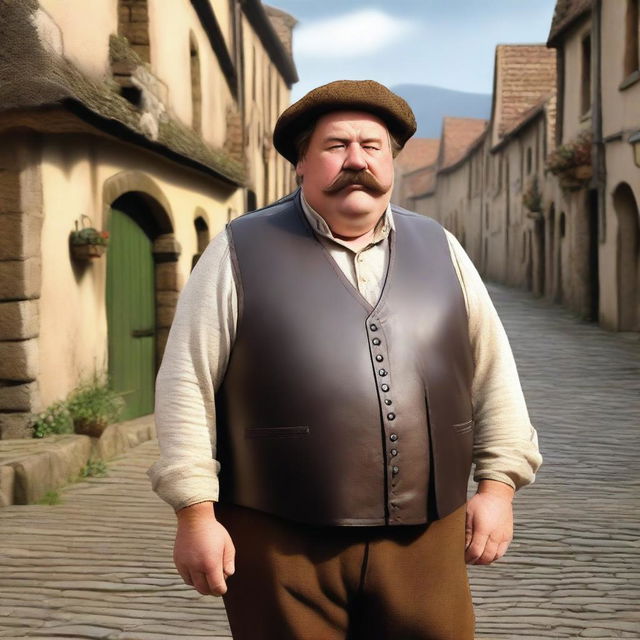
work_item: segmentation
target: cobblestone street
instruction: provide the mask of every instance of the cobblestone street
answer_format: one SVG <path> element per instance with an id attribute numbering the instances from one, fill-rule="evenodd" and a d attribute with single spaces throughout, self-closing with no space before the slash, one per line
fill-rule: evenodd
<path id="1" fill-rule="evenodd" d="M 473 567 L 470 573 L 478 623 L 477 639 L 603 638 L 640 638 L 640 336 L 615 334 L 578 321 L 565 311 L 518 292 L 493 286 L 489 287 L 511 339 L 533 421 L 538 430 L 545 461 L 535 485 L 522 491 L 516 499 L 516 537 L 507 556 L 493 567 Z M 108 477 L 88 479 L 61 490 L 61 505 L 7 506 L 0 514 L 0 638 L 100 638 L 138 640 L 176 638 L 229 638 L 222 602 L 185 587 L 172 566 L 171 553 L 174 518 L 171 510 L 152 494 L 144 472 L 156 457 L 155 441 L 142 444 L 109 465 Z"/>

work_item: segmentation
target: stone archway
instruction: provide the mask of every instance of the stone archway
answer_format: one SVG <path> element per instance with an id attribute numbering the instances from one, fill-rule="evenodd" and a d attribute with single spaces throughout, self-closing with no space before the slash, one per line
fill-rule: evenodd
<path id="1" fill-rule="evenodd" d="M 616 244 L 617 264 L 618 329 L 625 331 L 640 331 L 640 215 L 637 202 L 630 186 L 626 183 L 622 183 L 615 190 L 613 194 L 613 203 L 618 222 L 618 231 Z"/>

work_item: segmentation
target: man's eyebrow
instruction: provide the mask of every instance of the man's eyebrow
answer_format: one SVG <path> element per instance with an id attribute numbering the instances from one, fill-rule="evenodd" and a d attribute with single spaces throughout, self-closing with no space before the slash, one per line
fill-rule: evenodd
<path id="1" fill-rule="evenodd" d="M 341 137 L 340 135 L 329 135 L 323 139 L 323 143 L 336 142 L 343 142 L 345 143 L 351 140 L 348 136 Z M 381 144 L 383 140 L 381 136 L 370 136 L 365 138 L 360 141 L 362 143 L 367 143 L 376 142 Z"/>

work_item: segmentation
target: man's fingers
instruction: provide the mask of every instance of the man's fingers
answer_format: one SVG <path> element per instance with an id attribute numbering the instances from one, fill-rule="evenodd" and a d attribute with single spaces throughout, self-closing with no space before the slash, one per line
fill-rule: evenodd
<path id="1" fill-rule="evenodd" d="M 474 532 L 471 542 L 467 548 L 465 554 L 465 561 L 468 563 L 473 564 L 481 557 L 484 552 L 486 544 L 488 539 L 488 535 Z"/>
<path id="2" fill-rule="evenodd" d="M 486 565 L 492 563 L 496 557 L 497 551 L 499 546 L 497 542 L 489 538 L 486 543 L 485 547 L 481 555 L 475 562 L 475 564 L 482 565 Z"/>
<path id="3" fill-rule="evenodd" d="M 233 544 L 230 539 L 226 543 L 224 548 L 223 555 L 223 568 L 225 576 L 226 577 L 234 574 L 235 570 L 235 548 Z"/>
<path id="4" fill-rule="evenodd" d="M 465 525 L 465 551 L 471 543 L 473 536 L 473 517 L 467 510 Z"/>
<path id="5" fill-rule="evenodd" d="M 510 540 L 505 540 L 507 541 L 504 541 L 499 544 L 496 556 L 496 560 L 504 556 L 510 544 Z"/>
<path id="6" fill-rule="evenodd" d="M 211 589 L 209 584 L 207 578 L 206 574 L 195 571 L 190 573 L 192 585 L 201 595 L 212 595 Z"/>

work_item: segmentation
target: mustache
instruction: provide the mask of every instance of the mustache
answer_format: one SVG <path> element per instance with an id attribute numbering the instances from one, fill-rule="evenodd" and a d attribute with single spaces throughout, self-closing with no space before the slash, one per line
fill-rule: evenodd
<path id="1" fill-rule="evenodd" d="M 367 169 L 357 170 L 344 169 L 338 175 L 334 181 L 322 191 L 327 194 L 334 194 L 351 185 L 359 185 L 372 192 L 377 195 L 383 195 L 388 191 L 388 187 L 380 183 Z"/>

